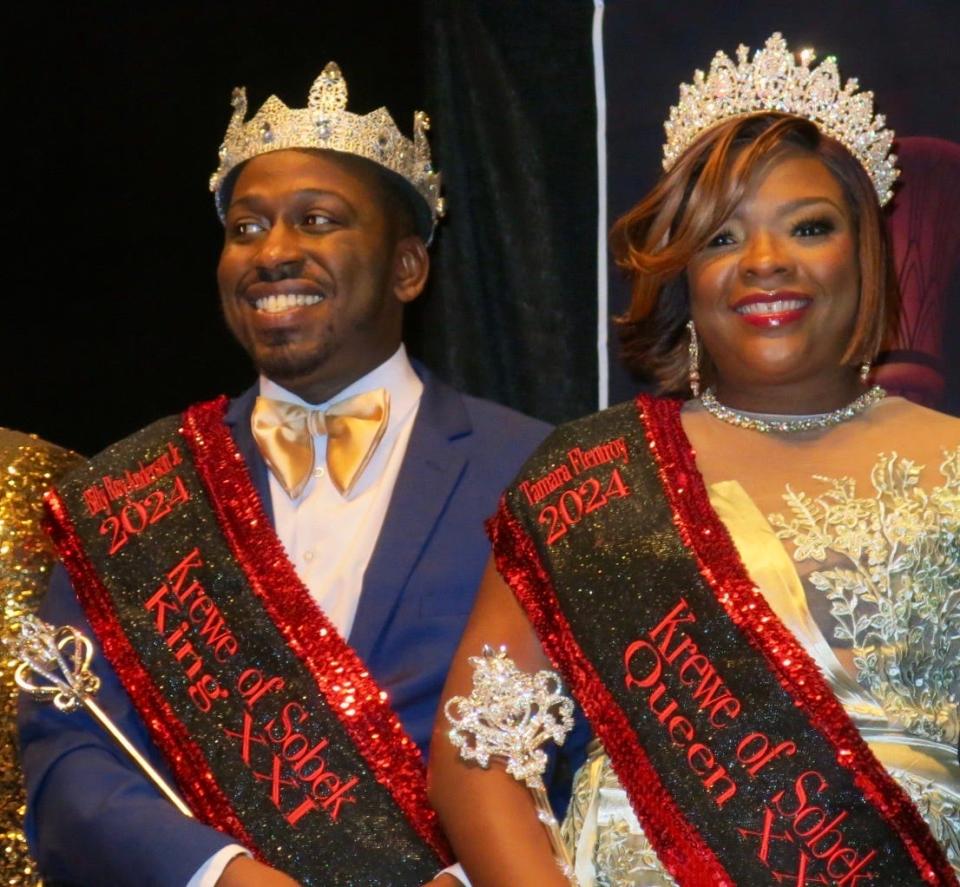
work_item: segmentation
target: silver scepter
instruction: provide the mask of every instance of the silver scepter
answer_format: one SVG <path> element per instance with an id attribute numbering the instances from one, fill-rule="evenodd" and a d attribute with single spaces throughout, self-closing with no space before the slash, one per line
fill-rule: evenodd
<path id="1" fill-rule="evenodd" d="M 532 674 L 519 670 L 501 646 L 497 652 L 485 644 L 481 656 L 468 659 L 474 669 L 472 693 L 469 697 L 455 696 L 446 703 L 445 714 L 451 726 L 448 736 L 464 761 L 473 760 L 486 770 L 492 757 L 505 762 L 507 774 L 525 783 L 533 798 L 539 819 L 546 830 L 558 865 L 571 884 L 576 884 L 571 858 L 548 800 L 542 777 L 547 765 L 547 754 L 541 747 L 551 740 L 562 745 L 573 724 L 573 702 L 563 694 L 562 682 L 556 673 L 545 670 Z"/>
<path id="2" fill-rule="evenodd" d="M 192 817 L 191 811 L 177 793 L 139 752 L 93 699 L 100 687 L 100 679 L 89 669 L 94 647 L 85 635 L 71 626 L 53 627 L 32 614 L 19 618 L 19 630 L 3 636 L 1 641 L 18 662 L 14 675 L 15 682 L 21 690 L 39 701 L 52 702 L 59 711 L 69 713 L 85 708 L 153 783 L 160 792 L 185 816 Z"/>

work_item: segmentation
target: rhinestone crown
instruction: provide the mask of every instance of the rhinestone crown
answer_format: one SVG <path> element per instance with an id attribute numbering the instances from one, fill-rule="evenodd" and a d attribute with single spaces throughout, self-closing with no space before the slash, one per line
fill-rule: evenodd
<path id="1" fill-rule="evenodd" d="M 426 202 L 433 225 L 444 212 L 444 201 L 440 194 L 441 174 L 433 169 L 428 141 L 429 118 L 422 110 L 414 114 L 414 133 L 412 141 L 401 134 L 386 108 L 382 107 L 365 115 L 354 114 L 346 110 L 348 87 L 337 63 L 330 61 L 311 86 L 306 109 L 290 108 L 275 96 L 270 96 L 253 117 L 245 122 L 248 107 L 245 88 L 234 89 L 231 103 L 234 110 L 219 152 L 219 166 L 210 179 L 209 188 L 215 195 L 219 215 L 223 220 L 226 208 L 221 204 L 221 188 L 229 173 L 238 165 L 260 154 L 291 148 L 329 149 L 357 155 L 385 167 L 405 179 Z"/>
<path id="2" fill-rule="evenodd" d="M 680 102 L 671 108 L 669 118 L 664 124 L 667 139 L 663 147 L 663 168 L 668 171 L 701 132 L 726 119 L 758 113 L 775 111 L 809 119 L 826 135 L 843 144 L 863 166 L 873 183 L 882 206 L 892 197 L 892 186 L 900 171 L 895 167 L 896 155 L 889 154 L 895 133 L 886 128 L 884 115 L 873 115 L 873 92 L 857 92 L 859 82 L 851 77 L 842 88 L 835 57 L 828 57 L 815 69 L 810 68 L 816 54 L 808 48 L 800 52 L 798 64 L 779 31 L 767 39 L 764 48 L 755 51 L 752 63 L 748 62 L 749 48 L 741 44 L 738 48 L 736 65 L 722 50 L 714 56 L 707 76 L 700 70 L 695 70 L 693 83 L 680 85 Z"/>

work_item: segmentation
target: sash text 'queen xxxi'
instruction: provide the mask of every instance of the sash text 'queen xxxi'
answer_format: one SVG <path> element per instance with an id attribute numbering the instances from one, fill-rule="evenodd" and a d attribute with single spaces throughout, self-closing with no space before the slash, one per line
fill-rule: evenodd
<path id="1" fill-rule="evenodd" d="M 525 609 L 549 657 L 560 670 L 602 742 L 639 821 L 663 865 L 683 887 L 834 884 L 843 886 L 957 884 L 949 864 L 914 806 L 871 753 L 811 659 L 777 619 L 749 577 L 722 523 L 712 508 L 679 419 L 680 402 L 644 397 L 559 429 L 532 458 L 490 525 L 498 567 Z"/>

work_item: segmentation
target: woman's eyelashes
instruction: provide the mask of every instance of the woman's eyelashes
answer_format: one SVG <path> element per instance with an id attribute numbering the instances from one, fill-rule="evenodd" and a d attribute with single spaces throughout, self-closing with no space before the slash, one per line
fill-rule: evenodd
<path id="1" fill-rule="evenodd" d="M 796 236 L 805 237 L 813 237 L 826 235 L 832 233 L 836 228 L 836 224 L 831 218 L 824 216 L 819 216 L 801 220 L 793 225 L 793 231 Z"/>
<path id="2" fill-rule="evenodd" d="M 711 249 L 731 245 L 737 241 L 732 230 L 728 228 L 722 229 L 711 238 L 706 245 L 706 248 Z"/>
<path id="3" fill-rule="evenodd" d="M 792 224 L 790 228 L 791 235 L 802 238 L 824 236 L 834 232 L 837 228 L 836 222 L 828 216 L 817 216 L 802 219 Z M 705 249 L 717 249 L 733 245 L 739 242 L 746 236 L 731 226 L 723 228 L 713 235 L 705 245 Z"/>

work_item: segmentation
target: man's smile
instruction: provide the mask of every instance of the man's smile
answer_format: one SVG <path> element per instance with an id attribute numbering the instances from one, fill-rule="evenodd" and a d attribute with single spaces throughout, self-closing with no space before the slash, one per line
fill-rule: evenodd
<path id="1" fill-rule="evenodd" d="M 272 281 L 258 280 L 241 287 L 240 301 L 254 311 L 260 318 L 275 317 L 279 320 L 279 315 L 288 315 L 293 316 L 328 299 L 328 289 L 315 280 L 290 278 L 282 280 Z"/>
<path id="2" fill-rule="evenodd" d="M 271 314 L 284 312 L 293 309 L 317 304 L 325 298 L 321 295 L 312 295 L 284 293 L 280 294 L 264 296 L 254 300 L 253 305 L 257 311 Z"/>

